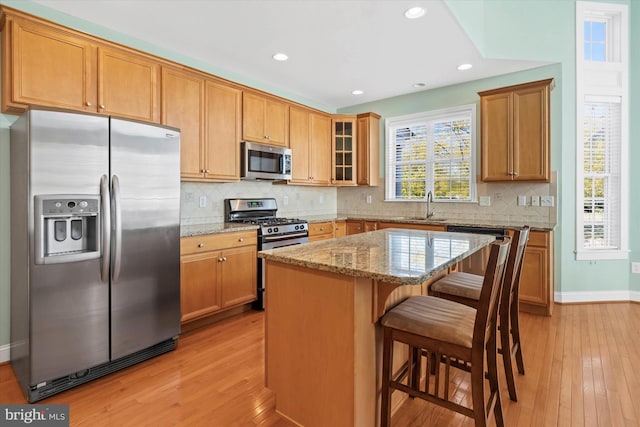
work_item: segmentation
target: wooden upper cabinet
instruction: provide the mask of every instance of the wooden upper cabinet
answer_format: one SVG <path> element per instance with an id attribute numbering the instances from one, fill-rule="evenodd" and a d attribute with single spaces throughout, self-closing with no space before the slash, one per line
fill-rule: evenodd
<path id="1" fill-rule="evenodd" d="M 333 156 L 332 163 L 332 184 L 340 186 L 353 186 L 357 185 L 356 165 L 357 147 L 357 135 L 356 128 L 357 120 L 356 116 L 335 116 L 332 120 L 332 152 Z"/>
<path id="2" fill-rule="evenodd" d="M 160 119 L 159 79 L 160 67 L 156 61 L 128 50 L 104 46 L 98 41 L 53 24 L 46 24 L 7 14 L 2 36 L 3 98 L 3 111 L 20 113 L 30 105 L 38 105 L 108 114 L 128 118 L 159 123 Z"/>
<path id="3" fill-rule="evenodd" d="M 160 73 L 160 65 L 154 61 L 138 55 L 132 54 L 127 51 L 100 47 L 98 51 L 98 112 L 116 116 L 158 123 L 160 119 L 159 77 Z"/>
<path id="4" fill-rule="evenodd" d="M 329 185 L 331 182 L 331 117 L 316 113 L 311 113 L 310 118 L 310 169 L 312 182 L 321 185 Z"/>
<path id="5" fill-rule="evenodd" d="M 330 185 L 331 122 L 330 116 L 320 114 L 301 108 L 291 106 L 290 111 L 290 120 L 289 141 L 292 152 L 292 183 L 303 184 Z"/>
<path id="6" fill-rule="evenodd" d="M 202 142 L 204 138 L 204 79 L 199 75 L 186 71 L 163 67 L 162 72 L 162 124 L 172 126 L 180 129 L 181 178 L 186 179 L 199 179 L 205 177 L 204 152 L 204 146 Z"/>
<path id="7" fill-rule="evenodd" d="M 541 181 L 548 182 L 550 178 L 550 94 L 553 78 L 524 84 L 480 92 L 481 102 L 481 177 L 483 181 Z"/>
<path id="8" fill-rule="evenodd" d="M 289 105 L 276 99 L 245 91 L 243 94 L 243 125 L 242 132 L 244 140 L 280 146 L 289 147 Z"/>
<path id="9" fill-rule="evenodd" d="M 380 148 L 379 127 L 380 116 L 371 112 L 357 115 L 357 184 L 367 186 L 379 186 L 379 152 Z"/>
<path id="10" fill-rule="evenodd" d="M 205 87 L 205 123 L 206 135 L 205 154 L 206 178 L 221 181 L 238 181 L 240 177 L 240 151 L 242 90 L 219 82 L 207 80 Z"/>
<path id="11" fill-rule="evenodd" d="M 95 45 L 89 41 L 61 30 L 36 23 L 12 17 L 7 19 L 2 34 L 2 71 L 3 75 L 2 100 L 2 108 L 4 112 L 19 113 L 25 110 L 30 104 L 44 105 L 58 108 L 91 111 L 96 111 L 97 99 L 97 50 Z"/>
<path id="12" fill-rule="evenodd" d="M 162 72 L 162 123 L 181 129 L 181 179 L 187 181 L 239 181 L 239 150 L 241 119 L 241 90 L 206 78 L 202 74 L 185 70 L 163 67 Z"/>

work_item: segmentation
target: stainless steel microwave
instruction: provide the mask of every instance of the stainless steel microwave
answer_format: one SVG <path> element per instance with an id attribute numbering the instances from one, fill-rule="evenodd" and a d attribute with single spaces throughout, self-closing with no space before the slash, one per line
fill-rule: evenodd
<path id="1" fill-rule="evenodd" d="M 254 179 L 271 180 L 287 180 L 291 179 L 291 149 L 283 147 L 279 147 L 249 142 L 241 142 L 241 178 L 248 180 Z"/>

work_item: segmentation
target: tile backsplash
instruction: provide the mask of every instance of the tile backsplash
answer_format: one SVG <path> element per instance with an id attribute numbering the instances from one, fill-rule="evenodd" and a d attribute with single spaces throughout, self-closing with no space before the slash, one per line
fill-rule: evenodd
<path id="1" fill-rule="evenodd" d="M 478 182 L 477 187 L 478 201 L 481 196 L 488 196 L 490 200 L 490 206 L 481 206 L 477 203 L 453 202 L 433 202 L 431 208 L 435 218 L 459 219 L 472 222 L 485 220 L 496 221 L 513 219 L 529 221 L 533 223 L 542 222 L 557 223 L 557 196 L 556 173 L 552 172 L 552 183 L 488 183 Z M 385 202 L 384 186 L 379 187 L 346 187 L 338 189 L 338 213 L 342 215 L 374 215 L 378 214 L 382 216 L 425 216 L 426 202 Z M 553 196 L 553 207 L 531 206 L 532 197 Z M 525 196 L 526 206 L 518 206 L 518 196 Z M 370 195 L 371 203 L 367 203 Z"/>
<path id="2" fill-rule="evenodd" d="M 273 184 L 268 181 L 242 181 L 234 183 L 201 183 L 181 182 L 181 221 L 182 225 L 215 223 L 224 221 L 224 209 L 223 202 L 225 198 L 244 198 L 271 197 L 275 198 L 278 206 L 277 215 L 283 217 L 301 217 L 313 215 L 335 215 L 337 211 L 337 188 L 311 187 Z M 205 206 L 200 207 L 202 196 Z"/>
<path id="3" fill-rule="evenodd" d="M 224 212 L 223 199 L 231 198 L 275 197 L 278 207 L 278 216 L 287 217 L 305 217 L 321 215 L 366 216 L 423 216 L 427 205 L 423 202 L 384 202 L 384 186 L 374 187 L 311 187 L 273 184 L 268 181 L 241 181 L 234 183 L 198 183 L 182 182 L 181 187 L 181 221 L 182 225 L 216 223 L 224 221 Z M 557 223 L 557 196 L 556 173 L 552 172 L 552 183 L 477 183 L 478 198 L 487 195 L 490 199 L 490 206 L 481 206 L 477 203 L 433 202 L 432 207 L 435 218 L 459 219 L 472 222 L 486 220 L 494 221 L 514 219 L 532 222 Z M 532 196 L 553 196 L 553 207 L 531 206 Z M 518 206 L 518 196 L 525 196 L 527 206 Z M 371 203 L 366 203 L 370 195 Z M 201 208 L 201 197 L 204 204 Z"/>

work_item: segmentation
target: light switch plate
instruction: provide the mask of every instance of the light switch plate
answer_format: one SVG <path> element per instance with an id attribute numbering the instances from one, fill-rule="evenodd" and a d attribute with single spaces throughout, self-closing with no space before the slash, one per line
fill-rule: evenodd
<path id="1" fill-rule="evenodd" d="M 372 197 L 371 195 L 367 195 L 366 198 L 366 204 L 371 204 L 372 202 Z"/>
<path id="2" fill-rule="evenodd" d="M 203 195 L 199 197 L 199 207 L 202 208 L 206 207 L 207 203 L 207 199 L 206 196 Z"/>
<path id="3" fill-rule="evenodd" d="M 519 195 L 518 198 L 518 206 L 527 206 L 527 197 L 523 195 Z"/>
<path id="4" fill-rule="evenodd" d="M 289 200 L 288 196 L 284 195 L 286 196 L 283 196 L 283 203 L 284 205 L 288 205 L 289 201 Z"/>
<path id="5" fill-rule="evenodd" d="M 636 274 L 640 273 L 640 262 L 633 262 L 632 261 L 631 266 L 632 273 Z"/>
<path id="6" fill-rule="evenodd" d="M 552 196 L 541 196 L 541 206 L 544 207 L 553 207 L 554 205 L 554 197 Z"/>
<path id="7" fill-rule="evenodd" d="M 480 196 L 479 201 L 479 205 L 482 206 L 490 206 L 491 204 L 491 197 L 489 196 Z"/>

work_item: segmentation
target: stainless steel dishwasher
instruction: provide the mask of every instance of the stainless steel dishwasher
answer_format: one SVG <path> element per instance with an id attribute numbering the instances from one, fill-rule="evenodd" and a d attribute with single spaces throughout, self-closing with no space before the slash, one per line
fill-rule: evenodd
<path id="1" fill-rule="evenodd" d="M 475 253 L 461 261 L 457 263 L 457 270 L 464 272 L 481 275 L 484 275 L 490 252 L 490 246 L 488 246 L 483 249 Z M 505 236 L 508 236 L 508 232 L 505 228 L 493 227 L 470 226 L 448 225 L 447 224 L 446 231 L 453 232 L 483 234 L 494 235 L 497 239 L 501 239 Z"/>

